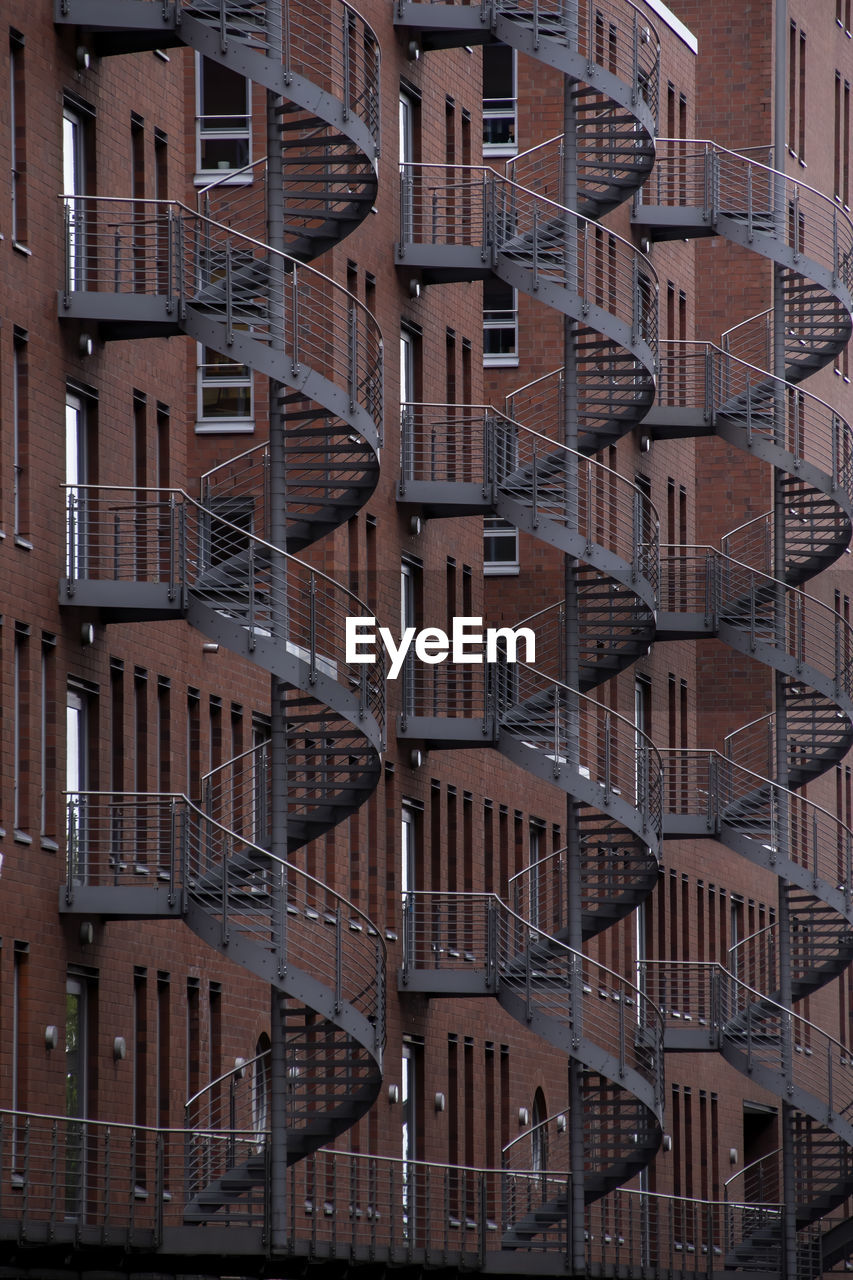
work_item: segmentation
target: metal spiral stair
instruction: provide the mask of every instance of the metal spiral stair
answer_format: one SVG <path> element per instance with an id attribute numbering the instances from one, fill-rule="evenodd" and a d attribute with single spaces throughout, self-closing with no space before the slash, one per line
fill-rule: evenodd
<path id="1" fill-rule="evenodd" d="M 836 561 L 848 546 L 853 528 L 853 433 L 844 418 L 827 403 L 793 383 L 773 377 L 765 368 L 771 361 L 766 322 L 760 317 L 763 340 L 748 362 L 711 343 L 662 342 L 657 402 L 644 421 L 644 428 L 654 440 L 712 434 L 783 471 L 786 496 L 785 549 L 785 580 L 799 586 Z M 773 518 L 771 513 L 753 519 L 723 539 L 723 551 L 765 572 L 772 572 Z"/>
<path id="2" fill-rule="evenodd" d="M 532 0 L 490 0 L 484 4 L 441 5 L 397 0 L 394 23 L 413 34 L 423 50 L 470 46 L 497 40 L 560 71 L 576 83 L 572 93 L 577 119 L 577 160 L 579 212 L 597 218 L 625 201 L 647 178 L 654 162 L 659 90 L 659 39 L 647 16 L 627 0 L 602 0 L 593 7 L 577 6 L 576 13 L 549 10 Z"/>
<path id="3" fill-rule="evenodd" d="M 373 30 L 345 0 L 321 0 L 309 13 L 289 0 L 273 3 L 242 0 L 183 0 L 159 7 L 144 0 L 55 0 L 55 23 L 79 27 L 99 57 L 183 45 L 257 83 L 283 99 L 278 108 L 286 247 L 293 256 L 308 260 L 334 246 L 361 223 L 375 203 L 379 146 L 379 45 Z M 262 174 L 256 171 L 250 210 L 243 189 L 217 183 L 217 216 L 226 215 L 232 197 L 241 204 L 240 229 L 263 239 L 264 209 Z"/>
<path id="4" fill-rule="evenodd" d="M 581 688 L 587 691 L 645 654 L 653 636 L 658 584 L 658 517 L 650 501 L 634 486 L 602 464 L 585 457 L 485 406 L 404 405 L 401 430 L 401 473 L 397 504 L 431 518 L 493 513 L 582 562 L 579 568 Z M 525 623 L 536 627 L 538 648 L 546 644 L 559 662 L 561 614 L 548 610 Z"/>
<path id="5" fill-rule="evenodd" d="M 287 996 L 287 1153 L 289 1162 L 297 1161 L 339 1135 L 369 1109 L 381 1085 L 384 1036 L 384 943 L 374 926 L 357 908 L 303 870 L 278 858 L 242 833 L 228 828 L 184 796 L 79 792 L 69 797 L 68 878 L 60 893 L 60 911 L 71 915 L 98 915 L 105 919 L 182 918 L 202 940 Z M 206 1087 L 188 1106 L 184 1221 L 207 1221 L 227 1207 L 230 1221 L 251 1220 L 251 1206 L 242 1207 L 243 1198 L 264 1175 L 265 1120 L 237 1114 L 223 1105 L 230 1074 Z M 233 814 L 249 807 L 235 797 Z"/>
<path id="6" fill-rule="evenodd" d="M 484 166 L 409 165 L 401 170 L 401 226 L 396 265 L 417 271 L 426 283 L 483 279 L 492 274 L 544 303 L 574 322 L 578 370 L 578 437 L 581 450 L 598 450 L 624 435 L 642 420 L 653 400 L 658 317 L 658 284 L 649 260 L 630 243 L 596 223 Z"/>
<path id="7" fill-rule="evenodd" d="M 768 259 L 783 270 L 786 379 L 795 385 L 833 360 L 853 333 L 851 286 L 853 282 L 853 224 L 832 200 L 810 187 L 766 165 L 706 140 L 661 139 L 650 189 L 637 193 L 631 220 L 654 240 L 719 235 Z M 786 211 L 777 218 L 777 205 Z"/>
<path id="8" fill-rule="evenodd" d="M 408 894 L 405 906 L 404 961 L 400 976 L 401 989 L 432 995 L 492 995 L 519 1022 L 583 1066 L 585 1150 L 589 1159 L 584 1188 L 587 1203 L 593 1203 L 633 1176 L 650 1161 L 660 1142 L 663 1100 L 663 1063 L 660 1013 L 646 997 L 623 978 L 581 955 L 550 934 L 550 912 L 536 919 L 522 917 L 495 895 L 420 893 Z M 528 1247 L 535 1240 L 540 1248 L 550 1233 L 563 1231 L 568 1208 L 564 1191 L 520 1209 L 500 1240 L 503 1249 Z M 529 1134 L 505 1152 L 504 1169 L 530 1169 Z M 568 1136 L 564 1135 L 561 1149 L 552 1148 L 548 1156 L 555 1168 L 569 1167 L 559 1159 L 567 1154 Z"/>
<path id="9" fill-rule="evenodd" d="M 165 9 L 133 0 L 120 4 L 62 2 L 56 19 L 83 27 L 101 55 L 184 44 L 277 93 L 286 242 L 294 257 L 266 245 L 267 175 L 250 165 L 250 186 L 220 184 L 205 193 L 203 214 L 169 201 L 65 200 L 66 274 L 59 315 L 97 321 L 104 340 L 183 334 L 273 380 L 279 400 L 288 488 L 284 532 L 276 524 L 267 445 L 246 452 L 203 477 L 201 504 L 180 491 L 73 489 L 68 494 L 68 564 L 60 602 L 97 613 L 104 621 L 180 617 L 285 683 L 286 738 L 287 846 L 290 854 L 354 812 L 376 788 L 384 743 L 383 669 L 346 664 L 343 620 L 370 611 L 336 583 L 272 544 L 275 535 L 301 550 L 359 511 L 377 482 L 382 419 L 382 341 L 373 317 L 348 292 L 300 261 L 334 245 L 367 215 L 375 197 L 378 144 L 378 46 L 370 27 L 344 2 L 307 16 L 288 4 L 277 18 L 273 5 L 189 3 Z M 92 801 L 86 801 L 85 854 L 70 873 L 62 910 L 96 912 L 105 918 L 180 916 L 203 938 L 289 998 L 280 1006 L 287 1059 L 287 1161 L 299 1161 L 346 1130 L 372 1105 L 380 1085 L 385 1003 L 381 945 L 375 928 L 337 895 L 264 851 L 256 810 L 260 753 L 228 764 L 231 827 L 221 824 L 223 797 L 208 785 L 205 813 L 179 797 L 182 819 L 149 874 L 137 823 L 128 823 L 137 880 L 131 884 L 116 873 L 126 862 L 115 850 L 115 810 L 147 798 L 112 797 L 104 866 L 93 864 Z M 267 1177 L 263 1135 L 234 1144 L 232 1118 L 214 1107 L 225 1085 L 219 1080 L 194 1099 L 185 1222 L 253 1221 L 255 1190 Z M 235 807 L 237 776 L 244 786 L 242 805 Z"/>
<path id="10" fill-rule="evenodd" d="M 776 763 L 772 721 L 757 722 L 732 735 L 727 755 L 675 753 L 664 829 L 671 834 L 713 834 L 740 854 L 789 881 L 790 933 L 778 943 L 789 952 L 794 1003 L 838 977 L 853 957 L 850 832 L 832 816 L 798 796 L 794 790 L 838 763 L 851 745 L 850 644 L 845 623 L 836 613 L 791 587 L 812 577 L 843 554 L 851 531 L 850 429 L 825 403 L 800 391 L 798 383 L 833 359 L 850 337 L 852 227 L 833 201 L 763 165 L 709 143 L 666 141 L 652 190 L 637 198 L 632 219 L 655 238 L 720 234 L 765 256 L 783 270 L 785 381 L 767 373 L 774 355 L 768 313 L 730 331 L 724 351 L 709 344 L 671 344 L 663 363 L 660 405 L 648 416 L 650 434 L 665 438 L 713 432 L 787 473 L 783 583 L 762 572 L 772 566 L 773 515 L 760 517 L 727 536 L 723 543 L 741 562 L 705 548 L 703 568 L 694 577 L 692 548 L 672 548 L 664 558 L 659 637 L 710 632 L 784 675 L 789 790 L 771 782 Z M 735 1067 L 794 1105 L 797 1229 L 809 1227 L 842 1202 L 852 1189 L 850 1116 L 845 1113 L 849 1060 L 843 1047 L 778 1004 L 780 980 L 773 934 L 766 929 L 751 945 L 748 983 L 714 966 L 667 965 L 669 975 L 655 974 L 658 998 L 669 1022 L 668 1048 L 716 1047 Z M 747 1267 L 782 1238 L 779 1223 L 746 1234 L 728 1265 Z M 813 1273 L 807 1237 L 797 1240 L 805 1275 Z M 815 1053 L 825 1060 L 824 1078 L 814 1068 Z M 684 1028 L 693 1016 L 709 1031 Z M 719 989 L 689 994 L 695 984 Z"/>

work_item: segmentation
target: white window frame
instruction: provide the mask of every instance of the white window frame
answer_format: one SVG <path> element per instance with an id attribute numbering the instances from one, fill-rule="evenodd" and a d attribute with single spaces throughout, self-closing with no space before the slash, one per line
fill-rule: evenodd
<path id="1" fill-rule="evenodd" d="M 483 367 L 519 367 L 518 330 L 518 290 L 510 286 L 512 297 L 512 308 L 501 311 L 486 309 L 484 293 L 483 323 Z M 486 353 L 486 332 L 498 330 L 513 332 L 513 350 L 508 352 Z M 501 316 L 507 317 L 501 320 Z"/>
<path id="2" fill-rule="evenodd" d="M 512 48 L 511 52 L 512 77 L 511 94 L 501 98 L 489 99 L 484 97 L 482 103 L 484 137 L 482 151 L 484 157 L 513 156 L 518 153 L 518 115 L 517 111 L 518 97 L 518 81 L 517 52 Z M 487 121 L 501 119 L 511 120 L 512 141 L 505 143 L 492 143 L 486 141 L 485 136 Z M 512 103 L 511 110 L 493 104 Z"/>
<path id="3" fill-rule="evenodd" d="M 518 529 L 500 517 L 486 516 L 484 520 L 484 576 L 491 576 L 505 575 L 510 576 L 517 576 L 520 572 Z M 499 538 L 507 538 L 514 535 L 515 553 L 513 558 L 499 559 L 490 559 L 487 555 L 487 549 L 491 541 L 495 541 Z"/>
<path id="4" fill-rule="evenodd" d="M 255 408 L 253 371 L 248 364 L 234 360 L 235 368 L 247 370 L 240 376 L 205 376 L 204 345 L 200 343 L 197 346 L 197 398 L 195 430 L 196 434 L 253 434 L 255 427 Z M 204 389 L 211 388 L 237 387 L 249 389 L 249 414 L 245 416 L 206 417 L 204 413 Z"/>
<path id="5" fill-rule="evenodd" d="M 225 179 L 223 185 L 249 185 L 253 182 L 252 161 L 252 82 L 246 78 L 246 101 L 245 126 L 239 128 L 232 126 L 220 128 L 204 126 L 204 121 L 217 118 L 202 112 L 202 54 L 196 52 L 195 59 L 195 166 L 194 186 L 208 186 L 213 178 Z M 247 141 L 247 160 L 245 165 L 233 168 L 227 166 L 215 169 L 202 167 L 202 143 L 204 139 L 212 141 Z M 229 115 L 226 119 L 233 119 L 234 115 Z M 208 60 L 215 64 L 215 59 Z"/>

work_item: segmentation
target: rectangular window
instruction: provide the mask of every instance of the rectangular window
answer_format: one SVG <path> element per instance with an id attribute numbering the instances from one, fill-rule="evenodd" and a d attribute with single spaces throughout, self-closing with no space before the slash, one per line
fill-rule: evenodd
<path id="1" fill-rule="evenodd" d="M 495 43 L 483 47 L 483 155 L 514 155 L 517 151 L 517 107 L 516 56 L 514 50 L 503 44 Z"/>
<path id="2" fill-rule="evenodd" d="M 16 940 L 14 944 L 13 961 L 12 1014 L 11 1039 L 12 1060 L 11 1083 L 11 1110 L 16 1111 L 25 1111 L 28 1103 L 28 1067 L 32 1056 L 28 1042 L 27 1031 L 29 1020 L 27 970 L 29 944 Z M 27 1136 L 22 1121 L 12 1129 L 12 1187 L 23 1187 L 23 1177 L 20 1171 Z"/>
<path id="3" fill-rule="evenodd" d="M 245 169 L 251 161 L 251 86 L 248 80 L 230 68 L 198 55 L 196 61 L 197 114 L 196 119 L 196 157 L 197 181 L 207 182 L 211 173 L 223 174 Z M 251 181 L 251 174 L 244 174 L 245 180 Z"/>
<path id="4" fill-rule="evenodd" d="M 69 579 L 74 581 L 85 572 L 85 494 L 81 487 L 85 480 L 85 453 L 86 431 L 84 401 L 77 395 L 68 392 L 66 399 L 66 468 L 65 472 L 67 517 L 67 571 Z"/>
<path id="5" fill-rule="evenodd" d="M 56 715 L 56 636 L 48 633 L 42 634 L 40 685 L 40 830 L 42 847 L 56 849 L 57 822 L 56 801 L 56 734 L 57 730 Z"/>
<path id="6" fill-rule="evenodd" d="M 500 517 L 486 516 L 484 520 L 484 572 L 487 576 L 498 575 L 517 575 L 520 570 L 518 529 Z"/>
<path id="7" fill-rule="evenodd" d="M 197 414 L 196 431 L 200 433 L 217 431 L 250 432 L 254 430 L 253 409 L 253 381 L 250 367 L 226 356 L 211 348 L 199 345 L 197 365 Z"/>
<path id="8" fill-rule="evenodd" d="M 16 325 L 13 332 L 13 384 L 12 388 L 13 440 L 13 526 L 15 542 L 26 547 L 32 546 L 28 540 L 30 514 L 29 505 L 29 392 L 28 333 Z"/>
<path id="9" fill-rule="evenodd" d="M 13 245 L 22 248 L 27 243 L 26 138 L 26 106 L 24 68 L 25 44 L 20 32 L 10 29 L 10 60 L 9 73 L 10 111 L 9 118 L 11 165 L 11 234 Z"/>
<path id="10" fill-rule="evenodd" d="M 69 291 L 85 289 L 84 234 L 86 180 L 85 171 L 85 158 L 86 144 L 84 119 L 80 113 L 66 104 L 63 110 L 63 188 L 65 199 L 66 237 L 66 286 Z"/>
<path id="11" fill-rule="evenodd" d="M 31 838 L 26 832 L 30 824 L 29 802 L 30 754 L 31 749 L 29 648 L 30 628 L 25 623 L 16 622 L 14 637 L 13 683 L 13 748 L 14 754 L 13 823 L 15 840 L 29 843 Z"/>
<path id="12" fill-rule="evenodd" d="M 518 366 L 518 310 L 517 291 L 511 286 L 493 277 L 483 281 L 483 366 Z"/>
<path id="13" fill-rule="evenodd" d="M 86 790 L 88 783 L 87 773 L 88 733 L 87 699 L 79 690 L 69 687 L 67 691 L 66 712 L 66 789 L 68 795 L 68 856 L 69 878 L 83 880 L 85 873 L 85 807 L 82 793 Z"/>

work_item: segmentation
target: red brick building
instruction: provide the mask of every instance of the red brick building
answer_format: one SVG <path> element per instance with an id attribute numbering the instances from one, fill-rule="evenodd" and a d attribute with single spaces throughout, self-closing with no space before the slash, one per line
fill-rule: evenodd
<path id="1" fill-rule="evenodd" d="M 849 216 L 851 37 L 850 7 L 602 0 L 547 7 L 228 0 L 66 0 L 34 8 L 9 0 L 1 158 L 10 177 L 0 213 L 0 563 L 6 584 L 0 643 L 0 1235 L 7 1274 L 289 1275 L 313 1265 L 629 1276 L 734 1272 L 814 1276 L 849 1263 L 853 1071 L 849 962 L 853 955 L 853 699 L 847 554 L 853 513 L 850 371 L 853 229 Z M 535 633 L 535 659 L 507 637 L 481 662 L 444 659 L 437 635 L 389 678 L 392 656 L 360 663 L 345 643 L 350 618 L 371 618 L 397 635 L 472 619 Z"/>

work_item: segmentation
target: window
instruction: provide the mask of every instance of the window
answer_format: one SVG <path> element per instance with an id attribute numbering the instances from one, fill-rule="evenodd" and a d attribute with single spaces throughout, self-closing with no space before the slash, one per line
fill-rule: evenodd
<path id="1" fill-rule="evenodd" d="M 31 546 L 26 536 L 29 532 L 29 442 L 28 425 L 29 393 L 28 338 L 27 332 L 15 326 L 13 334 L 13 379 L 12 394 L 13 436 L 13 525 L 16 544 L 27 547 Z"/>
<path id="2" fill-rule="evenodd" d="M 67 689 L 66 710 L 66 789 L 68 795 L 68 870 L 70 879 L 83 880 L 85 876 L 85 801 L 82 793 L 87 789 L 88 723 L 88 708 L 86 695 L 72 686 Z"/>
<path id="3" fill-rule="evenodd" d="M 243 169 L 251 163 L 251 83 L 232 69 L 199 55 L 196 60 L 197 111 L 197 146 L 196 159 L 197 181 L 206 182 L 212 172 L 221 173 Z M 252 176 L 246 173 L 245 180 L 250 181 Z"/>
<path id="4" fill-rule="evenodd" d="M 26 111 L 24 69 L 24 37 L 12 28 L 10 32 L 9 101 L 9 122 L 11 162 L 11 236 L 13 244 L 20 248 L 26 244 L 27 238 L 26 177 Z"/>
<path id="5" fill-rule="evenodd" d="M 29 943 L 16 940 L 14 944 L 13 967 L 11 1045 L 11 1110 L 16 1111 L 25 1111 L 28 1103 L 28 1068 L 31 1058 L 27 1038 L 28 1016 L 28 977 L 27 966 Z M 24 1121 L 19 1121 L 12 1127 L 12 1170 L 11 1184 L 14 1188 L 23 1186 L 23 1175 L 18 1171 L 23 1162 L 21 1158 L 26 1148 L 27 1134 Z"/>
<path id="6" fill-rule="evenodd" d="M 254 1061 L 252 1065 L 251 1094 L 252 1126 L 259 1151 L 264 1145 L 269 1126 L 271 1043 L 266 1033 L 262 1033 L 256 1044 Z"/>
<path id="7" fill-rule="evenodd" d="M 483 155 L 514 155 L 517 151 L 517 121 L 516 58 L 514 50 L 505 45 L 495 43 L 483 47 Z"/>
<path id="8" fill-rule="evenodd" d="M 398 119 L 399 134 L 398 139 L 399 163 L 401 170 L 407 165 L 414 162 L 414 146 L 416 105 L 412 96 L 402 91 L 399 96 Z"/>
<path id="9" fill-rule="evenodd" d="M 13 701 L 13 746 L 14 754 L 13 823 L 15 839 L 29 843 L 31 837 L 25 833 L 29 825 L 29 803 L 30 753 L 31 747 L 29 647 L 30 629 L 25 623 L 15 622 L 14 638 Z"/>
<path id="10" fill-rule="evenodd" d="M 66 233 L 66 286 L 69 291 L 85 289 L 84 241 L 83 236 L 85 211 L 83 198 L 86 191 L 85 158 L 85 127 L 83 115 L 66 103 L 63 110 L 62 152 L 63 156 L 63 186 L 65 198 Z"/>
<path id="11" fill-rule="evenodd" d="M 487 516 L 484 520 L 484 573 L 489 576 L 502 574 L 509 575 L 516 575 L 520 572 L 519 555 L 518 530 L 508 522 L 499 517 Z"/>
<path id="12" fill-rule="evenodd" d="M 415 349 L 417 341 L 416 335 L 409 330 L 403 329 L 400 335 L 400 400 L 401 406 L 413 403 L 416 397 L 415 384 Z"/>
<path id="13" fill-rule="evenodd" d="M 488 278 L 483 285 L 483 361 L 485 366 L 518 366 L 518 314 L 517 291 L 511 286 L 495 278 Z"/>
<path id="14" fill-rule="evenodd" d="M 42 633 L 41 649 L 40 690 L 40 775 L 39 820 L 42 847 L 56 850 L 56 758 L 55 737 L 56 733 L 55 674 L 56 636 L 50 633 Z"/>
<path id="15" fill-rule="evenodd" d="M 86 458 L 86 430 L 84 400 L 79 396 L 69 392 L 66 397 L 66 466 L 65 471 L 67 518 L 67 572 L 72 582 L 85 572 L 85 493 L 81 487 L 85 482 Z"/>
<path id="16" fill-rule="evenodd" d="M 197 367 L 197 414 L 196 431 L 200 433 L 217 431 L 250 432 L 254 430 L 253 409 L 253 382 L 251 369 L 247 365 L 223 355 L 212 348 L 199 345 Z"/>
<path id="17" fill-rule="evenodd" d="M 543 1173 L 548 1168 L 547 1133 L 547 1107 L 543 1091 L 538 1087 L 534 1096 L 532 1111 L 531 1134 L 531 1151 L 532 1169 L 537 1172 Z"/>
<path id="18" fill-rule="evenodd" d="M 799 158 L 800 164 L 805 167 L 806 157 L 805 153 L 806 65 L 806 35 L 804 31 L 798 30 L 796 22 L 791 22 L 789 32 L 788 91 L 788 147 L 791 155 Z"/>

